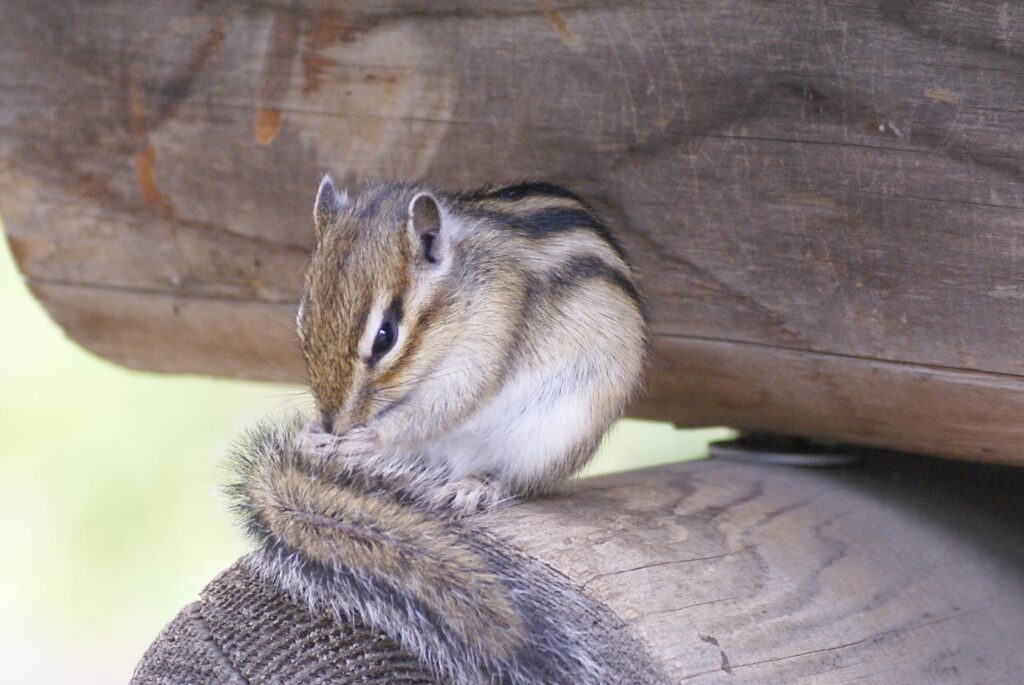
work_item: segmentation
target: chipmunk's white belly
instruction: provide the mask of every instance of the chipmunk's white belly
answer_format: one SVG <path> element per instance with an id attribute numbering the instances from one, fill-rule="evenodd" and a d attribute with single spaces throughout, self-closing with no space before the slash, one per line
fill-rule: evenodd
<path id="1" fill-rule="evenodd" d="M 509 381 L 503 389 L 455 431 L 427 447 L 427 456 L 436 463 L 444 462 L 453 480 L 476 474 L 492 475 L 513 484 L 532 481 L 561 466 L 579 444 L 589 439 L 601 424 L 592 407 L 593 379 L 564 366 L 560 368 L 523 371 Z"/>

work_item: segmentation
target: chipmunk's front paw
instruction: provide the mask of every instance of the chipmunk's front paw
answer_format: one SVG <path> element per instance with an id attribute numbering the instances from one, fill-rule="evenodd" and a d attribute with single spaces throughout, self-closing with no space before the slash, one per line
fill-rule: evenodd
<path id="1" fill-rule="evenodd" d="M 349 457 L 356 458 L 372 456 L 378 449 L 378 437 L 377 432 L 364 426 L 358 426 L 341 435 L 327 432 L 318 424 L 314 422 L 308 425 L 300 436 L 300 446 L 303 451 L 309 454 L 321 457 L 342 458 Z"/>
<path id="2" fill-rule="evenodd" d="M 446 485 L 440 489 L 434 499 L 435 503 L 450 509 L 455 516 L 460 518 L 490 511 L 507 502 L 511 501 L 513 497 L 502 482 L 484 477 L 470 476 L 463 479 Z"/>

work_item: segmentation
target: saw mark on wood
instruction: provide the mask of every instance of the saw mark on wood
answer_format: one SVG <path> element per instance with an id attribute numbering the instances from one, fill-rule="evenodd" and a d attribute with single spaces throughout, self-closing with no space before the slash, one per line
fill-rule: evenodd
<path id="1" fill-rule="evenodd" d="M 324 69 L 336 63 L 331 59 L 323 56 L 322 52 L 336 42 L 351 40 L 356 33 L 346 21 L 343 14 L 337 10 L 330 9 L 320 12 L 312 21 L 312 25 L 305 35 L 306 41 L 302 55 L 303 79 L 302 95 L 309 95 L 317 91 L 322 86 Z"/>
<path id="2" fill-rule="evenodd" d="M 255 140 L 260 145 L 268 145 L 280 134 L 282 119 L 282 109 L 281 104 L 287 97 L 290 85 L 293 59 L 296 53 L 300 32 L 300 18 L 292 12 L 282 12 L 275 15 L 264 57 L 261 71 L 262 79 L 259 96 L 259 106 L 253 117 L 252 129 Z"/>
<path id="3" fill-rule="evenodd" d="M 261 145 L 268 145 L 276 138 L 280 131 L 281 125 L 281 111 L 278 109 L 259 109 L 255 115 L 253 125 L 254 134 L 257 142 Z"/>
<path id="4" fill-rule="evenodd" d="M 129 126 L 131 134 L 137 138 L 141 138 L 145 136 L 147 128 L 145 107 L 141 88 L 137 80 L 133 78 L 129 83 Z"/>
<path id="5" fill-rule="evenodd" d="M 177 105 L 188 97 L 200 73 L 207 64 L 218 52 L 226 34 L 224 18 L 217 18 L 204 40 L 193 50 L 191 58 L 166 81 L 158 87 L 157 93 L 163 100 L 152 121 L 147 122 L 146 131 L 155 128 L 176 112 Z"/>
<path id="6" fill-rule="evenodd" d="M 934 101 L 954 105 L 960 105 L 960 96 L 946 88 L 929 88 L 922 91 L 925 97 Z"/>
<path id="7" fill-rule="evenodd" d="M 177 104 L 187 98 L 198 75 L 210 59 L 217 54 L 225 36 L 225 24 L 223 18 L 218 18 L 205 37 L 193 51 L 191 58 L 166 81 L 157 87 L 156 92 L 163 100 L 151 120 L 147 114 L 144 91 L 138 80 L 132 77 L 129 83 L 129 128 L 132 136 L 141 142 L 135 153 L 135 166 L 140 188 L 147 206 L 163 214 L 173 214 L 173 209 L 166 197 L 157 187 L 155 170 L 156 154 L 155 147 L 148 139 L 149 132 L 175 113 Z"/>
<path id="8" fill-rule="evenodd" d="M 165 214 L 173 214 L 173 209 L 166 198 L 157 187 L 155 177 L 155 149 L 152 143 L 147 143 L 137 153 L 135 159 L 136 168 L 139 184 L 146 203 L 150 208 Z"/>
<path id="9" fill-rule="evenodd" d="M 574 46 L 578 44 L 578 37 L 570 31 L 565 21 L 556 9 L 553 8 L 548 0 L 538 0 L 538 3 L 542 9 L 548 21 L 554 28 L 561 38 L 567 45 Z"/>

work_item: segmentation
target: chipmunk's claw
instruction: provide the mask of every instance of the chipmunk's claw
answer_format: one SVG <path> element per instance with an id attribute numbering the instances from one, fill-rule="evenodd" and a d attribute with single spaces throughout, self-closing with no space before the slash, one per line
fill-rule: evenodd
<path id="1" fill-rule="evenodd" d="M 378 450 L 378 436 L 375 430 L 362 426 L 358 426 L 340 435 L 324 431 L 320 424 L 313 422 L 306 427 L 300 436 L 300 446 L 303 451 L 314 456 L 329 458 L 359 458 L 371 456 Z"/>
<path id="2" fill-rule="evenodd" d="M 460 518 L 490 511 L 514 499 L 504 484 L 497 480 L 478 476 L 470 476 L 461 480 L 445 485 L 439 490 L 434 498 L 434 502 L 449 509 L 456 518 Z"/>

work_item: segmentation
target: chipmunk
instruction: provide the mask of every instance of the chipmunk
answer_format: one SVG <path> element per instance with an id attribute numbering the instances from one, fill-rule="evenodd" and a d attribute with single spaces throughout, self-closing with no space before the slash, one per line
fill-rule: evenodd
<path id="1" fill-rule="evenodd" d="M 352 200 L 325 176 L 320 184 L 313 211 L 317 243 L 306 277 L 297 317 L 298 334 L 320 420 L 309 425 L 303 440 L 308 449 L 331 455 L 370 456 L 407 463 L 410 459 L 442 472 L 445 484 L 437 495 L 459 515 L 488 510 L 511 496 L 528 496 L 549 490 L 587 464 L 603 435 L 639 387 L 646 354 L 646 313 L 625 253 L 589 205 L 569 191 L 549 183 L 523 183 L 450 195 L 420 184 L 373 183 Z"/>

